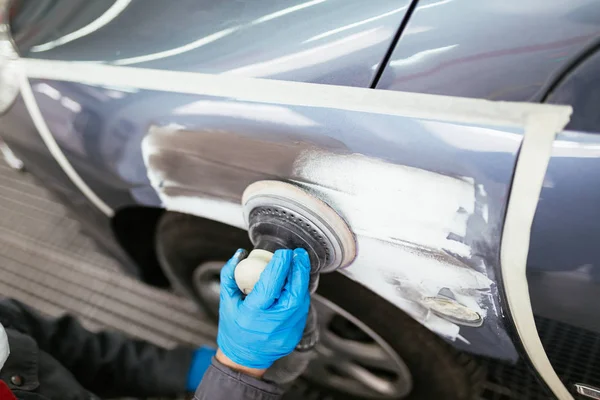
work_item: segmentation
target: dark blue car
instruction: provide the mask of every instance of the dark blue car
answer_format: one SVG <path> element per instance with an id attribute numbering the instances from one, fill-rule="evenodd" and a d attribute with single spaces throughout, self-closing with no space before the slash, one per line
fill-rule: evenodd
<path id="1" fill-rule="evenodd" d="M 600 73 L 600 4 L 593 0 L 373 0 L 177 0 L 2 0 L 0 39 L 0 132 L 4 153 L 17 168 L 20 163 L 66 203 L 94 239 L 121 262 L 126 271 L 144 282 L 189 296 L 217 320 L 220 266 L 240 247 L 251 248 L 239 201 L 246 186 L 263 179 L 291 182 L 326 202 L 348 222 L 359 246 L 356 261 L 343 271 L 322 275 L 315 299 L 322 338 L 305 378 L 337 399 L 477 399 L 485 375 L 475 359 L 485 357 L 509 363 L 525 359 L 556 399 L 600 398 L 599 341 L 576 338 L 600 336 Z M 570 333 L 558 342 L 549 339 L 549 324 Z"/>

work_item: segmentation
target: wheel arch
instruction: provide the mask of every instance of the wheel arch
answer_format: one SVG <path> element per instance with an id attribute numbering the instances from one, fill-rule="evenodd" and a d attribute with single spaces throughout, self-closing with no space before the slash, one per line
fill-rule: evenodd
<path id="1" fill-rule="evenodd" d="M 139 275 L 142 281 L 156 287 L 166 288 L 170 286 L 169 282 L 160 267 L 156 253 L 154 244 L 156 228 L 161 216 L 166 212 L 162 208 L 139 206 L 129 206 L 117 210 L 111 220 L 111 227 L 117 240 L 120 245 L 134 262 L 138 269 Z"/>

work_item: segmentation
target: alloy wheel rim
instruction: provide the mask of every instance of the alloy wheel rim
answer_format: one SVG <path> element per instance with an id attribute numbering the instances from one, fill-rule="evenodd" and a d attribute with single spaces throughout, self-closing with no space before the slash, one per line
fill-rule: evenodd
<path id="1" fill-rule="evenodd" d="M 409 394 L 412 387 L 412 378 L 408 367 L 387 342 L 361 321 L 336 304 L 316 294 L 311 297 L 317 311 L 320 330 L 320 340 L 316 348 L 317 357 L 312 361 L 305 375 L 309 379 L 362 398 L 377 399 L 400 399 Z M 343 325 L 343 329 L 339 329 L 339 325 Z"/>

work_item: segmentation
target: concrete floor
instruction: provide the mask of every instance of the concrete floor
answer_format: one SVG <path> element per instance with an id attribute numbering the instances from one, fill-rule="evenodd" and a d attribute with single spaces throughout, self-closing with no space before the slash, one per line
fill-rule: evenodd
<path id="1" fill-rule="evenodd" d="M 118 264 L 111 258 L 101 253 L 89 238 L 80 232 L 78 223 L 69 217 L 64 207 L 55 201 L 26 174 L 21 174 L 0 165 L 0 286 L 0 294 L 21 300 L 52 316 L 68 312 L 76 315 L 91 329 L 108 328 L 120 330 L 132 336 L 150 341 L 166 347 L 171 347 L 178 343 L 199 344 L 212 343 L 215 332 L 214 326 L 201 322 L 193 302 L 145 285 L 120 273 Z"/>

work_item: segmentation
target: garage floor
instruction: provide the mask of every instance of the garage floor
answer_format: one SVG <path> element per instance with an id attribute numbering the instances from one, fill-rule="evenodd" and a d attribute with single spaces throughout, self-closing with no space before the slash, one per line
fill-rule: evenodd
<path id="1" fill-rule="evenodd" d="M 65 208 L 54 200 L 27 174 L 14 171 L 0 161 L 0 295 L 18 299 L 49 315 L 56 316 L 68 312 L 81 318 L 85 326 L 93 330 L 109 328 L 168 347 L 180 343 L 195 344 L 214 344 L 215 328 L 204 322 L 192 302 L 172 294 L 149 287 L 121 274 L 115 261 L 98 250 L 90 239 L 80 232 L 78 223 L 70 218 Z M 493 373 L 486 387 L 485 399 L 520 399 L 541 398 L 536 385 L 520 367 L 515 370 L 484 361 Z M 310 392 L 305 383 L 301 382 L 289 398 L 324 399 L 322 395 Z M 512 377 L 519 378 L 518 385 L 501 385 L 497 382 L 513 382 Z"/>

